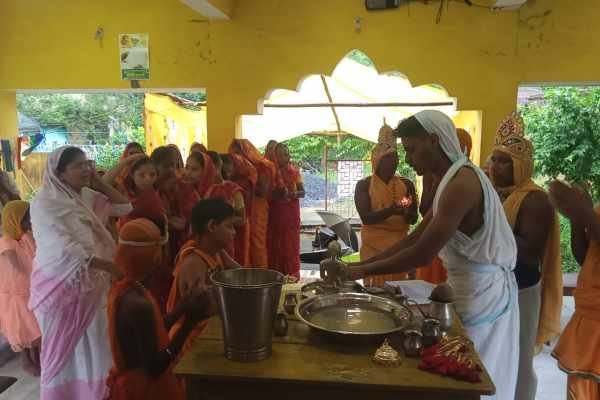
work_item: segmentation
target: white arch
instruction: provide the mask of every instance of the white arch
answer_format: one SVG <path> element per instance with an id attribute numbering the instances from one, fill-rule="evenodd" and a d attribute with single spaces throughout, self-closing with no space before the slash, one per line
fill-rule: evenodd
<path id="1" fill-rule="evenodd" d="M 269 90 L 263 98 L 258 100 L 257 108 L 258 113 L 254 115 L 242 115 L 241 120 L 241 136 L 249 139 L 257 146 L 263 146 L 271 139 L 281 141 L 305 134 L 312 133 L 334 134 L 347 133 L 375 142 L 384 117 L 392 125 L 422 109 L 438 109 L 452 117 L 456 114 L 457 106 L 456 98 L 450 97 L 442 86 L 433 84 L 413 87 L 405 75 L 397 71 L 379 73 L 368 57 L 358 50 L 352 50 L 339 62 L 330 76 L 320 75 L 310 75 L 300 80 L 296 90 L 278 89 Z"/>

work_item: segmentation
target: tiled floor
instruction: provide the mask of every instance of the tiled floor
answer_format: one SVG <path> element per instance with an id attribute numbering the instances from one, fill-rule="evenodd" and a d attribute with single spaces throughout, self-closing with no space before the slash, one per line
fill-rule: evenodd
<path id="1" fill-rule="evenodd" d="M 0 368 L 0 375 L 5 376 L 14 376 L 19 380 L 5 392 L 0 395 L 0 399 L 5 400 L 39 400 L 39 378 L 32 377 L 22 370 L 20 357 L 16 357 Z"/>

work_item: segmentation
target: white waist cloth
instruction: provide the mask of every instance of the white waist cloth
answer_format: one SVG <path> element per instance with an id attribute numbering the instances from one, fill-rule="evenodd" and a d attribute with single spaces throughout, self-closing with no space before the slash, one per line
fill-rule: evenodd
<path id="1" fill-rule="evenodd" d="M 492 184 L 480 168 L 473 165 L 462 152 L 453 122 L 444 114 L 435 110 L 424 110 L 414 115 L 428 133 L 438 137 L 440 147 L 452 164 L 440 182 L 433 203 L 433 215 L 436 216 L 445 190 L 462 168 L 471 169 L 478 179 L 483 195 L 483 224 L 475 234 L 467 235 L 457 230 L 439 254 L 443 261 L 448 273 L 448 281 L 454 288 L 456 296 L 456 309 L 463 323 L 496 387 L 496 399 L 513 400 L 514 398 L 519 358 L 519 312 L 517 300 L 517 285 L 512 271 L 516 263 L 517 250 L 516 243 L 501 202 Z"/>
<path id="2" fill-rule="evenodd" d="M 510 269 L 490 264 L 486 265 L 469 262 L 466 258 L 450 255 L 447 251 L 441 256 L 448 273 L 448 281 L 453 287 L 455 291 L 455 308 L 463 323 L 469 336 L 473 342 L 477 351 L 496 387 L 496 395 L 489 398 L 504 400 L 510 400 L 514 399 L 517 371 L 519 360 L 519 311 L 517 299 L 517 285 L 513 273 Z"/>

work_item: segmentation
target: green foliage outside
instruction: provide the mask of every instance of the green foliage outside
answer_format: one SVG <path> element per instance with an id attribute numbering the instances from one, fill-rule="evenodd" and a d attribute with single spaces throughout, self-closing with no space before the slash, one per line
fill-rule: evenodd
<path id="1" fill-rule="evenodd" d="M 193 93 L 186 92 L 184 93 L 172 93 L 172 95 L 188 100 L 196 102 L 206 102 L 207 98 L 206 93 L 201 92 L 197 92 Z"/>
<path id="2" fill-rule="evenodd" d="M 143 126 L 144 93 L 119 93 L 113 94 L 93 93 L 80 95 L 64 94 L 17 94 L 17 106 L 19 111 L 27 116 L 35 119 L 42 125 L 63 125 L 71 132 L 82 132 L 91 144 L 110 144 L 109 131 L 109 124 L 114 124 L 118 131 L 126 132 Z"/>
<path id="3" fill-rule="evenodd" d="M 81 132 L 89 143 L 96 145 L 97 153 L 95 158 L 98 168 L 107 170 L 114 166 L 120 157 L 126 144 L 133 141 L 138 142 L 145 148 L 145 132 L 143 124 L 144 100 L 144 93 L 91 93 L 78 95 L 66 94 L 17 94 L 17 101 L 18 110 L 26 116 L 36 119 L 42 126 L 51 125 L 64 125 L 69 132 Z M 194 101 L 206 101 L 206 96 L 201 93 L 177 93 L 178 96 Z M 111 123 L 114 128 L 114 135 L 109 136 L 109 127 Z"/>
<path id="4" fill-rule="evenodd" d="M 548 177 L 554 177 L 563 173 L 569 182 L 590 182 L 594 199 L 599 200 L 600 194 L 600 87 L 581 88 L 573 87 L 544 88 L 544 100 L 541 104 L 531 103 L 520 108 L 525 122 L 527 135 L 531 138 L 535 151 L 536 172 L 539 176 Z"/>
<path id="5" fill-rule="evenodd" d="M 354 49 L 346 57 L 362 65 L 369 67 L 374 65 L 372 60 L 365 54 L 359 50 Z"/>
<path id="6" fill-rule="evenodd" d="M 125 132 L 118 132 L 111 137 L 109 143 L 98 145 L 96 147 L 98 152 L 97 153 L 95 159 L 98 168 L 106 171 L 113 167 L 117 163 L 123 152 L 127 143 L 132 142 L 136 142 L 140 144 L 145 148 L 146 145 L 145 140 L 145 132 L 143 127 L 137 127 Z"/>
<path id="7" fill-rule="evenodd" d="M 572 253 L 570 245 L 570 241 L 571 229 L 569 221 L 561 215 L 559 218 L 560 220 L 560 237 L 562 260 L 562 268 L 564 272 L 578 272 L 580 269 L 580 267 Z"/>
<path id="8" fill-rule="evenodd" d="M 305 170 L 318 174 L 324 174 L 324 150 L 326 143 L 328 147 L 328 160 L 332 161 L 339 160 L 370 160 L 371 151 L 375 144 L 366 140 L 350 135 L 345 135 L 340 137 L 339 142 L 337 137 L 329 136 L 305 135 L 303 136 L 291 139 L 286 142 L 290 151 L 291 158 L 300 166 Z M 400 162 L 398 169 L 398 174 L 415 180 L 415 172 L 404 162 L 405 154 L 402 147 L 398 145 L 398 154 Z"/>
<path id="9" fill-rule="evenodd" d="M 524 119 L 527 136 L 531 139 L 534 146 L 535 168 L 538 182 L 546 183 L 552 178 L 562 174 L 571 182 L 586 182 L 590 184 L 592 196 L 596 202 L 600 197 L 600 87 L 553 87 L 543 89 L 544 99 L 538 103 L 530 103 L 519 108 Z M 561 249 L 563 260 L 563 269 L 566 273 L 579 271 L 580 267 L 573 256 L 570 247 L 570 223 L 561 215 L 560 219 L 561 231 Z"/>

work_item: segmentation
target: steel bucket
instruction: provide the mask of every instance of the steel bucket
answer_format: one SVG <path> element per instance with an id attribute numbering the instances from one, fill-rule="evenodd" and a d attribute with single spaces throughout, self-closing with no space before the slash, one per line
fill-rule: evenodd
<path id="1" fill-rule="evenodd" d="M 237 361 L 258 361 L 268 358 L 272 351 L 272 335 L 274 322 L 279 303 L 284 276 L 277 271 L 255 268 L 242 268 L 238 269 L 218 271 L 212 274 L 211 279 L 216 291 L 224 338 L 225 357 Z"/>

